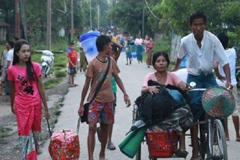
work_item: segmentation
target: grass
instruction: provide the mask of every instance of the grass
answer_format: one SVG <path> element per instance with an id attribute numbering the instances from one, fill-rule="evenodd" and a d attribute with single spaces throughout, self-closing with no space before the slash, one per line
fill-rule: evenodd
<path id="1" fill-rule="evenodd" d="M 62 82 L 62 78 L 53 78 L 48 80 L 44 82 L 43 81 L 43 85 L 45 89 L 50 89 L 56 87 L 56 85 L 57 85 Z"/>
<path id="2" fill-rule="evenodd" d="M 57 71 L 56 70 L 55 75 L 57 78 L 66 77 L 67 73 L 66 71 Z"/>
<path id="3" fill-rule="evenodd" d="M 8 137 L 9 136 L 8 132 L 4 132 L 0 133 L 0 138 Z"/>
<path id="4" fill-rule="evenodd" d="M 67 75 L 66 71 L 62 71 L 65 70 L 66 70 L 66 68 L 68 60 L 67 55 L 65 52 L 65 47 L 62 46 L 67 46 L 67 39 L 63 38 L 59 38 L 59 42 L 52 45 L 52 51 L 54 54 L 54 62 L 52 68 L 50 72 L 54 74 L 56 78 L 54 78 L 47 80 L 43 83 L 45 89 L 50 89 L 56 87 L 56 85 L 57 85 L 62 82 L 62 77 L 66 77 Z M 40 63 L 41 63 L 41 58 L 42 54 L 40 53 L 34 52 L 34 50 L 33 48 L 32 61 L 34 61 Z M 62 52 L 57 52 L 59 51 L 64 51 Z M 37 49 L 42 49 L 40 48 L 39 48 Z"/>
<path id="5" fill-rule="evenodd" d="M 160 42 L 159 41 L 154 43 L 153 53 L 155 53 L 157 51 L 166 51 L 169 55 L 171 51 L 171 41 L 168 37 L 164 36 L 163 36 Z"/>

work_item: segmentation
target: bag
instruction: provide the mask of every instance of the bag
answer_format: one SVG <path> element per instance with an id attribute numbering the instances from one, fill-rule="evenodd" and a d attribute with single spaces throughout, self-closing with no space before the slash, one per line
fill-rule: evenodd
<path id="1" fill-rule="evenodd" d="M 49 146 L 49 152 L 53 160 L 78 160 L 80 157 L 80 151 L 79 138 L 75 131 L 71 130 L 63 130 L 59 131 L 56 131 L 52 134 Z"/>
<path id="2" fill-rule="evenodd" d="M 80 116 L 81 120 L 81 124 L 82 123 L 86 122 L 88 125 L 88 112 L 89 104 L 91 103 L 85 103 L 84 106 L 84 112 L 82 116 Z"/>
<path id="3" fill-rule="evenodd" d="M 135 102 L 135 103 L 138 107 L 139 113 L 140 118 L 146 123 L 149 123 L 149 119 L 151 121 L 161 121 L 167 117 L 176 109 L 180 108 L 182 106 L 181 105 L 177 103 L 177 102 L 170 94 L 165 85 L 162 85 L 157 82 L 150 80 L 149 79 L 148 84 L 149 86 L 158 85 L 160 89 L 159 92 L 160 93 L 155 94 L 147 93 L 138 97 Z"/>

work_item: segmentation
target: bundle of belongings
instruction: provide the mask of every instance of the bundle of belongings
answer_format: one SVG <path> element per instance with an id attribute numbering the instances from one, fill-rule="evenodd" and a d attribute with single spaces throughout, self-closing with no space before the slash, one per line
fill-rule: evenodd
<path id="1" fill-rule="evenodd" d="M 131 158 L 133 158 L 141 144 L 145 135 L 146 130 L 150 127 L 154 125 L 158 125 L 160 127 L 165 130 L 173 129 L 178 133 L 185 131 L 190 127 L 193 121 L 193 117 L 189 107 L 190 103 L 189 97 L 188 97 L 187 93 L 176 87 L 171 85 L 162 85 L 155 81 L 149 80 L 148 82 L 148 86 L 152 86 L 155 85 L 159 86 L 159 93 L 155 94 L 147 93 L 140 96 L 136 99 L 135 103 L 137 106 L 137 117 L 133 125 L 130 130 L 130 134 L 128 134 L 119 146 L 120 150 L 126 155 Z M 134 147 L 130 146 L 134 145 Z"/>

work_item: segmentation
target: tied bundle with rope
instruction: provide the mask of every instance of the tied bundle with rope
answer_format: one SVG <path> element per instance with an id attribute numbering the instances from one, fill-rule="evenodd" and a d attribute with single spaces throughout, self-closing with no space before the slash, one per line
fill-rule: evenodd
<path id="1" fill-rule="evenodd" d="M 151 80 L 148 81 L 148 86 L 159 86 L 159 93 L 157 94 L 146 93 L 138 97 L 135 102 L 138 107 L 139 116 L 138 116 L 137 120 L 141 120 L 145 123 L 149 125 L 156 124 L 161 122 L 172 114 L 174 110 L 178 109 L 183 106 L 183 105 L 177 102 L 172 96 L 169 92 L 168 89 L 175 90 L 179 91 L 184 98 L 187 103 L 190 104 L 190 101 L 187 94 L 180 89 L 172 85 L 162 85 L 155 81 Z"/>

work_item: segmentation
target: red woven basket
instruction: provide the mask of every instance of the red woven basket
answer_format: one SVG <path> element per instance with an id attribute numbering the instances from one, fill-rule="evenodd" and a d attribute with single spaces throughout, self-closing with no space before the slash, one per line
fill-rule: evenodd
<path id="1" fill-rule="evenodd" d="M 171 157 L 176 149 L 177 149 L 178 138 L 177 133 L 173 130 L 169 130 L 169 132 L 165 131 L 157 131 L 159 132 L 153 131 L 147 131 L 146 134 L 148 146 L 150 157 L 158 158 L 165 157 Z"/>

